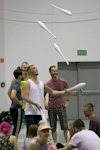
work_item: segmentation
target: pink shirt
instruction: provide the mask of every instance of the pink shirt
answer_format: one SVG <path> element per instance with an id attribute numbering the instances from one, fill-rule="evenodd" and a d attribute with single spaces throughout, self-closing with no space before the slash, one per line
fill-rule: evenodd
<path id="1" fill-rule="evenodd" d="M 54 90 L 60 91 L 64 90 L 64 89 L 69 87 L 68 83 L 63 79 L 61 78 L 59 78 L 55 81 L 50 80 L 45 84 L 49 85 L 47 86 Z M 65 98 L 64 94 L 63 94 L 59 96 L 51 96 L 49 93 L 49 100 L 48 104 L 50 108 L 56 108 L 60 107 L 65 106 Z"/>

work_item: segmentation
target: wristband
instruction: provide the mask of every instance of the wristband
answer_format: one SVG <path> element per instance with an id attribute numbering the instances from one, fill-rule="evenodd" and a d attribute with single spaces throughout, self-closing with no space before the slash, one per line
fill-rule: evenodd
<path id="1" fill-rule="evenodd" d="M 66 91 L 62 91 L 62 94 L 66 93 L 64 92 Z"/>

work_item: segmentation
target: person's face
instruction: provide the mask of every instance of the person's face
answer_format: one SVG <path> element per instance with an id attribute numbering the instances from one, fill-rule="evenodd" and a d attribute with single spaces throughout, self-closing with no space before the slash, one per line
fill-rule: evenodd
<path id="1" fill-rule="evenodd" d="M 88 117 L 91 115 L 92 111 L 91 109 L 90 111 L 88 107 L 83 107 L 83 111 L 85 116 Z"/>
<path id="2" fill-rule="evenodd" d="M 40 131 L 40 137 L 47 139 L 49 136 L 49 130 L 47 129 L 43 129 L 45 130 Z"/>
<path id="3" fill-rule="evenodd" d="M 23 72 L 21 76 L 20 74 L 18 78 L 20 79 L 21 82 L 23 79 Z"/>
<path id="4" fill-rule="evenodd" d="M 52 67 L 51 69 L 51 73 L 50 73 L 52 77 L 53 79 L 53 77 L 56 78 L 58 77 L 58 69 L 56 67 Z"/>
<path id="5" fill-rule="evenodd" d="M 28 64 L 24 63 L 23 64 L 21 68 L 23 71 L 23 73 L 27 73 L 27 68 L 30 66 Z"/>
<path id="6" fill-rule="evenodd" d="M 38 75 L 38 71 L 37 67 L 35 67 L 34 65 L 30 67 L 30 70 L 31 74 L 36 75 Z"/>

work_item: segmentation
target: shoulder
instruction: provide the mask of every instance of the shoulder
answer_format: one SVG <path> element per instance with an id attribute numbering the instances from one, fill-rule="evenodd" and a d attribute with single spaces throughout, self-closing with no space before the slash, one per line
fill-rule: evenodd
<path id="1" fill-rule="evenodd" d="M 11 139 L 15 139 L 16 140 L 17 139 L 16 136 L 12 135 L 10 137 Z"/>
<path id="2" fill-rule="evenodd" d="M 12 135 L 11 135 L 9 139 L 11 143 L 13 143 L 17 142 L 17 140 L 16 136 Z"/>
<path id="3" fill-rule="evenodd" d="M 52 80 L 49 80 L 49 81 L 45 83 L 48 85 L 52 84 Z"/>
<path id="4" fill-rule="evenodd" d="M 35 147 L 36 145 L 36 140 L 38 139 L 33 139 L 30 143 L 29 145 L 30 149 L 31 147 Z"/>
<path id="5" fill-rule="evenodd" d="M 61 78 L 58 78 L 58 81 L 66 82 L 66 80 Z"/>
<path id="6" fill-rule="evenodd" d="M 25 84 L 23 85 L 26 86 L 30 85 L 30 80 L 27 80 Z"/>

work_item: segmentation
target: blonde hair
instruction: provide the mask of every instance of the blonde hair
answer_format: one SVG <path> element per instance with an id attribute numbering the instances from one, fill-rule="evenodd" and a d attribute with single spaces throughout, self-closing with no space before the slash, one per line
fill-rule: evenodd
<path id="1" fill-rule="evenodd" d="M 70 126 L 70 130 L 69 133 L 70 131 L 70 135 L 69 142 L 74 134 L 73 129 L 73 122 L 72 122 L 68 125 Z"/>

